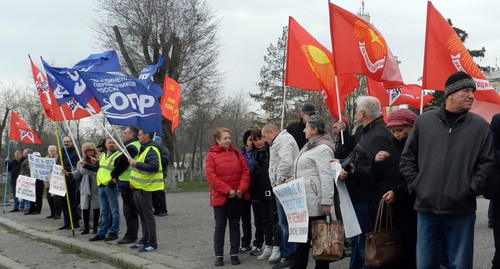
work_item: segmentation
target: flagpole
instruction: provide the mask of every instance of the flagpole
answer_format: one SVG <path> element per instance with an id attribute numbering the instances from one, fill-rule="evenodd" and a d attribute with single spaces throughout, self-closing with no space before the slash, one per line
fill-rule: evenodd
<path id="1" fill-rule="evenodd" d="M 68 210 L 70 222 L 70 226 L 72 231 L 73 236 L 75 236 L 74 225 L 73 223 L 72 210 L 69 198 L 69 194 L 67 185 L 66 180 L 66 175 L 64 172 L 64 165 L 62 156 L 61 143 L 60 145 L 62 137 L 60 139 L 60 134 L 57 127 L 55 120 L 54 123 L 54 127 L 56 136 L 56 140 L 58 147 L 60 163 L 63 171 L 64 181 L 66 192 L 66 199 Z M 70 158 L 69 157 L 66 150 L 66 154 L 68 158 Z M 71 161 L 71 159 L 69 162 L 72 167 Z"/>
<path id="2" fill-rule="evenodd" d="M 284 127 L 285 110 L 286 96 L 287 88 L 283 83 L 283 100 L 282 107 L 281 124 L 281 129 L 285 128 Z"/>
<path id="3" fill-rule="evenodd" d="M 6 162 L 6 172 L 4 188 L 4 192 L 3 207 L 3 213 L 5 213 L 6 203 L 7 190 L 8 182 L 8 172 L 10 161 L 8 162 Z M 9 139 L 7 154 L 8 158 L 10 155 L 10 150 L 11 140 Z M 12 194 L 15 195 L 15 193 Z"/>
<path id="4" fill-rule="evenodd" d="M 420 108 L 420 114 L 424 113 L 423 112 L 424 96 L 424 90 L 422 89 L 421 93 Z"/>
<path id="5" fill-rule="evenodd" d="M 116 144 L 119 149 L 128 159 L 132 159 L 127 150 L 124 149 L 116 140 L 112 135 L 103 125 L 96 117 L 96 115 L 86 106 L 85 108 L 89 113 L 94 121 L 98 123 L 102 129 L 103 129 Z"/>
<path id="6" fill-rule="evenodd" d="M 335 89 L 337 101 L 337 105 L 338 111 L 339 121 L 342 121 L 341 111 L 340 104 L 340 100 L 338 86 L 338 82 L 337 75 L 334 76 L 335 82 Z M 343 132 L 344 131 L 340 130 L 341 140 L 341 144 L 344 145 L 344 137 Z M 347 127 L 347 124 L 346 125 Z"/>

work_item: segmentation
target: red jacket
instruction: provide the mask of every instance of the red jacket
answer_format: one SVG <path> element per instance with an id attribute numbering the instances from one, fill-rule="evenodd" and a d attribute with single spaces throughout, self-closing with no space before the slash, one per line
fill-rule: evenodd
<path id="1" fill-rule="evenodd" d="M 247 165 L 240 151 L 232 146 L 227 150 L 217 145 L 213 145 L 210 149 L 206 157 L 206 161 L 205 165 L 206 171 L 206 177 L 210 187 L 210 206 L 224 206 L 229 193 L 231 189 L 236 191 L 239 190 L 245 193 L 245 199 L 250 199 L 250 196 L 248 192 L 250 177 Z"/>

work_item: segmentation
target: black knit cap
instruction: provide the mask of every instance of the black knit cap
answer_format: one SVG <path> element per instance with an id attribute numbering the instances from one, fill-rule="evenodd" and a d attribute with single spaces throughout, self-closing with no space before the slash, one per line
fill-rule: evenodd
<path id="1" fill-rule="evenodd" d="M 472 77 L 466 73 L 461 71 L 460 71 L 450 75 L 445 84 L 445 97 L 449 96 L 449 95 L 462 89 L 470 87 L 476 90 L 476 85 Z"/>
<path id="2" fill-rule="evenodd" d="M 314 115 L 318 113 L 318 112 L 315 107 L 312 103 L 307 102 L 303 104 L 301 111 L 305 113 L 310 116 L 310 115 Z"/>

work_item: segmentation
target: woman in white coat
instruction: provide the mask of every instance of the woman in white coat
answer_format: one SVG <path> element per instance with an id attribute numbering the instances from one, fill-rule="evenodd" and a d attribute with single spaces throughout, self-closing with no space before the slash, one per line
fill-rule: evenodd
<path id="1" fill-rule="evenodd" d="M 325 130 L 325 124 L 322 118 L 317 115 L 308 117 L 304 133 L 308 141 L 299 153 L 295 163 L 294 174 L 295 178 L 304 178 L 307 205 L 309 216 L 309 230 L 308 243 L 296 243 L 296 256 L 291 269 L 305 269 L 307 266 L 309 255 L 311 231 L 311 221 L 322 219 L 326 219 L 326 216 L 331 214 L 331 207 L 334 202 L 333 198 L 334 192 L 334 173 L 330 166 L 330 162 L 334 160 L 334 145 L 329 135 Z M 315 269 L 320 269 L 329 268 L 329 261 L 316 261 Z"/>

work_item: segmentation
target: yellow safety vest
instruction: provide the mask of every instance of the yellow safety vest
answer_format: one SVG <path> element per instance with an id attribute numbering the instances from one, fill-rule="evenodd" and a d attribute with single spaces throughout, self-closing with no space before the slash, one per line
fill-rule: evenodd
<path id="1" fill-rule="evenodd" d="M 164 182 L 162 168 L 161 159 L 161 155 L 158 149 L 154 146 L 149 146 L 137 157 L 136 161 L 144 163 L 147 155 L 150 150 L 154 150 L 157 155 L 159 164 L 159 170 L 156 172 L 148 172 L 140 170 L 136 168 L 133 168 L 130 177 L 130 183 L 133 188 L 151 192 L 164 189 Z"/>
<path id="2" fill-rule="evenodd" d="M 119 180 L 122 181 L 129 181 L 130 179 L 130 174 L 132 170 L 132 167 L 129 165 L 127 169 L 119 175 Z M 136 141 L 130 143 L 125 146 L 127 147 L 131 145 L 134 146 L 137 150 L 138 153 L 140 152 L 140 147 L 141 147 L 140 143 L 136 140 Z M 134 159 L 137 159 L 138 156 L 139 155 L 137 154 Z"/>
<path id="3" fill-rule="evenodd" d="M 117 157 L 121 155 L 121 152 L 117 151 L 116 151 L 110 155 L 106 157 L 106 154 L 104 153 L 101 154 L 99 162 L 99 168 L 97 172 L 96 178 L 98 187 L 99 186 L 107 186 L 112 179 L 111 176 L 111 172 L 114 168 L 114 163 Z"/>

